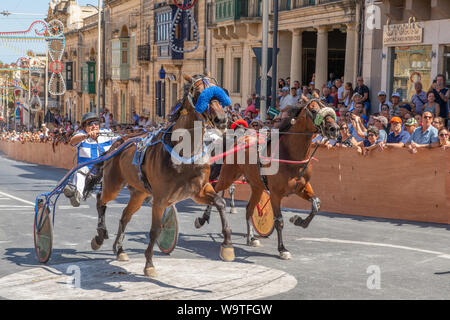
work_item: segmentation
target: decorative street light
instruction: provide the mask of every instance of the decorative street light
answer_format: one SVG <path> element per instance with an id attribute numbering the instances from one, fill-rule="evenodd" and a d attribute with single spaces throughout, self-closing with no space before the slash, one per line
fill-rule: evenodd
<path id="1" fill-rule="evenodd" d="M 164 69 L 162 65 L 161 64 L 161 68 L 159 72 L 159 76 L 161 80 L 164 80 L 166 75 L 166 71 Z"/>

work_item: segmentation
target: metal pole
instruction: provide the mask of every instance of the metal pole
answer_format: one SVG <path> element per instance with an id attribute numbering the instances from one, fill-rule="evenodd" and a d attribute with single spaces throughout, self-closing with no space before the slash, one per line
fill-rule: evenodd
<path id="1" fill-rule="evenodd" d="M 97 93 L 97 101 L 96 112 L 98 117 L 100 113 L 99 111 L 100 105 L 100 100 L 101 84 L 100 86 L 101 80 L 101 42 L 102 44 L 101 38 L 102 40 L 101 33 L 101 17 L 102 11 L 101 4 L 101 0 L 98 0 L 98 41 L 97 39 L 98 44 L 97 63 Z"/>
<path id="2" fill-rule="evenodd" d="M 277 51 L 278 47 L 277 47 L 278 25 L 278 2 L 279 1 L 275 0 L 273 2 L 273 14 L 274 18 L 273 23 L 273 38 L 272 61 L 272 69 L 271 102 L 271 107 L 274 108 L 276 107 L 277 87 Z"/>
<path id="3" fill-rule="evenodd" d="M 44 108 L 43 123 L 45 123 L 45 118 L 48 107 L 48 43 L 47 41 L 46 48 L 46 56 L 45 75 L 45 99 Z"/>
<path id="4" fill-rule="evenodd" d="M 106 42 L 106 24 L 105 13 L 102 7 L 102 19 L 103 37 L 102 44 L 103 50 L 102 48 L 103 62 L 102 60 L 103 68 L 103 74 L 102 91 L 103 99 L 102 104 L 103 110 L 105 109 L 106 105 L 106 83 L 105 85 L 106 77 L 106 56 L 105 52 L 106 52 L 105 46 Z"/>
<path id="5" fill-rule="evenodd" d="M 263 0 L 263 13 L 262 46 L 262 64 L 261 87 L 261 104 L 260 108 L 261 120 L 264 121 L 266 120 L 267 92 L 267 79 L 268 47 L 268 28 L 269 22 L 268 18 L 269 10 L 269 5 L 268 0 Z"/>
<path id="6" fill-rule="evenodd" d="M 9 123 L 9 89 L 6 89 L 6 114 L 7 130 L 9 131 L 10 128 Z M 8 73 L 7 79 L 7 83 L 9 86 L 9 75 Z"/>
<path id="7" fill-rule="evenodd" d="M 31 71 L 29 71 L 28 88 L 28 109 L 29 121 L 28 126 L 30 131 L 32 130 L 31 117 L 31 103 L 30 105 L 31 99 Z"/>

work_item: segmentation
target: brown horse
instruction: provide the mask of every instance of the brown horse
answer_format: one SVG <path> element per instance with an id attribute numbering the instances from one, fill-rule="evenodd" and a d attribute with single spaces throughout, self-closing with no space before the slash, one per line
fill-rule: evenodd
<path id="1" fill-rule="evenodd" d="M 194 130 L 194 121 L 202 120 L 201 139 L 192 139 L 192 134 L 186 138 L 191 140 L 191 154 L 197 156 L 202 154 L 204 128 L 207 124 L 218 129 L 222 135 L 226 127 L 227 119 L 226 115 L 218 100 L 214 98 L 209 101 L 208 107 L 203 113 L 196 112 L 195 105 L 202 91 L 209 87 L 216 86 L 209 77 L 201 76 L 192 77 L 184 75 L 190 86 L 180 103 L 171 114 L 172 125 L 155 136 L 153 141 L 161 141 L 150 145 L 145 152 L 141 169 L 143 180 L 139 176 L 139 170 L 132 164 L 137 146 L 133 146 L 123 151 L 103 164 L 103 188 L 97 197 L 97 206 L 99 221 L 97 232 L 99 234 L 92 239 L 91 245 L 94 250 L 99 249 L 107 235 L 105 220 L 106 204 L 115 199 L 126 184 L 130 192 L 130 198 L 127 205 L 123 211 L 113 249 L 119 261 L 127 261 L 128 257 L 123 248 L 123 242 L 125 229 L 132 216 L 141 206 L 144 200 L 151 195 L 153 196 L 152 213 L 152 222 L 150 232 L 150 242 L 145 253 L 146 261 L 144 272 L 145 276 L 157 276 L 152 259 L 154 245 L 161 231 L 162 216 L 166 208 L 184 199 L 191 198 L 199 204 L 214 205 L 219 211 L 222 221 L 222 230 L 224 238 L 220 251 L 220 257 L 226 261 L 234 261 L 234 251 L 231 240 L 231 231 L 225 213 L 225 201 L 214 190 L 209 182 L 210 168 L 209 163 L 203 164 L 193 164 L 177 163 L 172 160 L 173 153 L 168 152 L 167 146 L 171 144 L 170 137 L 178 129 Z"/>
<path id="2" fill-rule="evenodd" d="M 245 176 L 251 188 L 251 196 L 246 209 L 247 231 L 247 244 L 251 246 L 260 246 L 259 240 L 255 239 L 251 223 L 251 216 L 265 189 L 269 191 L 278 238 L 278 248 L 281 259 L 290 259 L 291 255 L 288 250 L 283 246 L 282 231 L 284 224 L 280 207 L 282 198 L 294 193 L 304 199 L 312 202 L 312 210 L 308 217 L 304 220 L 297 216 L 290 220 L 295 224 L 306 228 L 320 208 L 320 200 L 315 194 L 309 182 L 312 174 L 312 168 L 304 163 L 297 163 L 310 158 L 312 151 L 311 147 L 312 136 L 317 133 L 332 139 L 337 138 L 338 128 L 334 111 L 330 108 L 325 107 L 318 99 L 312 99 L 305 106 L 292 108 L 287 112 L 287 117 L 283 118 L 278 128 L 280 136 L 279 141 L 272 141 L 267 144 L 268 155 L 272 153 L 270 149 L 275 150 L 274 142 L 278 142 L 279 158 L 285 160 L 290 160 L 291 163 L 279 162 L 278 172 L 273 175 L 261 176 L 260 171 L 261 164 L 237 164 L 236 156 L 231 164 L 227 164 L 227 159 L 224 162 L 214 191 L 219 192 L 226 189 L 241 176 Z M 195 220 L 195 227 L 200 228 L 209 218 L 209 213 L 207 209 L 203 216 Z M 248 149 L 246 149 L 246 159 L 249 159 Z"/>

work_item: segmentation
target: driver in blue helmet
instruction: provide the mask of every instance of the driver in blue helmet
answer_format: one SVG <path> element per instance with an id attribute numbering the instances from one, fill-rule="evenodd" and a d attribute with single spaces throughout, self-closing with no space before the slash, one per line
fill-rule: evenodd
<path id="1" fill-rule="evenodd" d="M 77 150 L 77 166 L 83 163 L 99 158 L 104 153 L 109 150 L 115 139 L 111 130 L 102 128 L 100 128 L 100 123 L 99 118 L 96 113 L 88 112 L 82 116 L 81 127 L 79 131 L 73 136 L 69 142 L 71 146 L 76 146 Z M 70 199 L 72 206 L 77 207 L 80 205 L 80 200 L 84 189 L 86 177 L 92 165 L 88 165 L 79 169 L 74 176 L 72 181 L 65 186 L 64 191 L 64 195 Z"/>

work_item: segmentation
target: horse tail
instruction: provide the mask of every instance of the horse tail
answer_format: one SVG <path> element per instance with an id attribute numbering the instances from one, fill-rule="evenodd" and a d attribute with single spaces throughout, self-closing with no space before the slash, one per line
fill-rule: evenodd
<path id="1" fill-rule="evenodd" d="M 103 174 L 104 162 L 100 162 L 93 165 L 93 166 L 89 171 L 86 177 L 84 190 L 83 191 L 83 200 L 86 201 L 86 200 L 92 192 L 97 185 L 101 184 L 102 178 L 103 178 Z"/>

